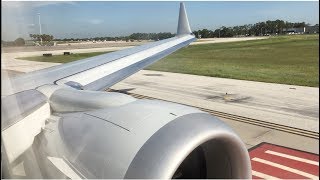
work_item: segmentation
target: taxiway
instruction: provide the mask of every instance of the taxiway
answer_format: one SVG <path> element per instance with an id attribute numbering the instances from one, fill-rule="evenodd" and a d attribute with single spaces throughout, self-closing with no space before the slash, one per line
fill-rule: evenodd
<path id="1" fill-rule="evenodd" d="M 155 98 L 213 110 L 250 118 L 258 119 L 267 123 L 273 123 L 319 134 L 319 88 L 289 85 L 258 82 L 201 76 L 153 71 L 142 70 L 110 88 L 125 91 Z M 311 138 L 275 129 L 232 120 L 227 118 L 220 117 L 220 119 L 229 124 L 242 139 L 248 148 L 250 148 L 262 142 L 267 142 L 319 154 L 319 136 L 317 138 Z M 41 55 L 46 51 L 29 51 L 27 52 L 2 53 L 2 75 L 9 76 L 14 76 L 20 73 L 33 71 L 53 66 L 60 64 L 19 60 L 14 58 L 21 57 Z M 112 51 L 130 47 L 129 45 L 122 47 L 111 47 L 79 49 L 69 49 L 68 51 L 75 53 L 85 52 Z M 66 50 L 49 51 L 54 54 L 60 54 Z M 207 43 L 212 43 L 216 40 L 207 40 Z"/>

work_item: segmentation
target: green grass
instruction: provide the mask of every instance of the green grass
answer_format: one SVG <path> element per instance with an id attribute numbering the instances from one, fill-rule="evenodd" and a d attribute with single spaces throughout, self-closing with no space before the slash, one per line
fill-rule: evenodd
<path id="1" fill-rule="evenodd" d="M 152 70 L 191 74 L 207 76 L 227 78 L 267 82 L 297 85 L 319 87 L 319 35 L 298 35 L 296 36 L 287 36 L 271 37 L 270 39 L 249 41 L 211 44 L 197 45 L 190 46 L 179 51 L 154 64 L 146 69 Z"/>
<path id="2" fill-rule="evenodd" d="M 193 45 L 178 51 L 147 68 L 151 70 L 172 72 L 207 76 L 227 78 L 266 82 L 297 85 L 319 87 L 319 35 L 295 35 L 291 36 L 283 36 L 273 37 L 263 40 L 211 44 Z M 93 53 L 75 54 L 68 56 L 61 55 L 50 57 L 35 57 L 21 58 L 29 60 L 51 62 L 68 62 L 96 55 L 103 54 L 103 52 L 99 53 Z"/>
<path id="3" fill-rule="evenodd" d="M 39 56 L 31 57 L 20 57 L 16 59 L 18 59 L 34 61 L 43 62 L 47 62 L 62 63 L 66 63 L 86 58 L 103 54 L 109 52 L 94 52 L 90 53 L 83 53 L 67 55 L 54 55 L 50 57 Z"/>

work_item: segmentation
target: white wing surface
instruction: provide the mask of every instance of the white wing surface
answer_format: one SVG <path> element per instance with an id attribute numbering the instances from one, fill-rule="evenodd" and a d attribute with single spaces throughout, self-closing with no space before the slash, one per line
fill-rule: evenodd
<path id="1" fill-rule="evenodd" d="M 2 96 L 13 94 L 18 92 L 36 88 L 47 84 L 68 85 L 76 88 L 88 90 L 102 90 L 109 87 L 131 75 L 160 59 L 190 44 L 195 38 L 191 33 L 191 32 L 185 9 L 182 3 L 180 9 L 177 35 L 175 37 L 159 41 L 154 42 L 140 46 L 115 52 L 105 54 L 53 67 L 33 72 L 8 80 L 2 81 Z"/>

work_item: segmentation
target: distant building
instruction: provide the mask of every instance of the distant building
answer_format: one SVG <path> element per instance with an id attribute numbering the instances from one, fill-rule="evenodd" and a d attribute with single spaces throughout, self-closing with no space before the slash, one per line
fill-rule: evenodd
<path id="1" fill-rule="evenodd" d="M 291 34 L 312 34 L 319 33 L 319 25 L 317 24 L 313 26 L 307 26 L 299 28 L 289 28 L 285 29 L 284 27 L 283 31 L 284 33 Z"/>
<path id="2" fill-rule="evenodd" d="M 304 34 L 306 31 L 306 27 L 303 27 L 299 28 L 286 28 L 288 29 L 284 28 L 283 31 L 284 33 L 291 34 Z"/>
<path id="3" fill-rule="evenodd" d="M 319 24 L 317 24 L 313 26 L 306 26 L 306 32 L 304 33 L 310 34 L 314 34 L 319 33 Z"/>

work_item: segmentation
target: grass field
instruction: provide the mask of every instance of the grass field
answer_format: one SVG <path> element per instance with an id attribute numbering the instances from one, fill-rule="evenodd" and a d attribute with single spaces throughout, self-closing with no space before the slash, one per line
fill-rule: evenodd
<path id="1" fill-rule="evenodd" d="M 257 81 L 286 84 L 319 87 L 319 35 L 294 35 L 292 36 L 285 36 L 273 37 L 263 40 L 257 40 L 238 42 L 221 43 L 211 44 L 193 45 L 183 49 L 169 56 L 147 68 L 151 70 L 172 72 L 217 77 Z M 85 54 L 77 54 L 66 57 L 66 56 L 40 57 L 22 58 L 24 59 L 51 62 L 68 62 L 103 53 L 87 53 Z"/>
<path id="2" fill-rule="evenodd" d="M 228 78 L 276 83 L 318 87 L 319 85 L 319 35 L 297 35 L 295 36 L 289 36 L 271 37 L 271 39 L 237 42 L 210 44 L 196 45 L 190 46 L 171 55 L 147 68 L 147 69 L 152 70 L 173 72 L 199 75 Z"/>

